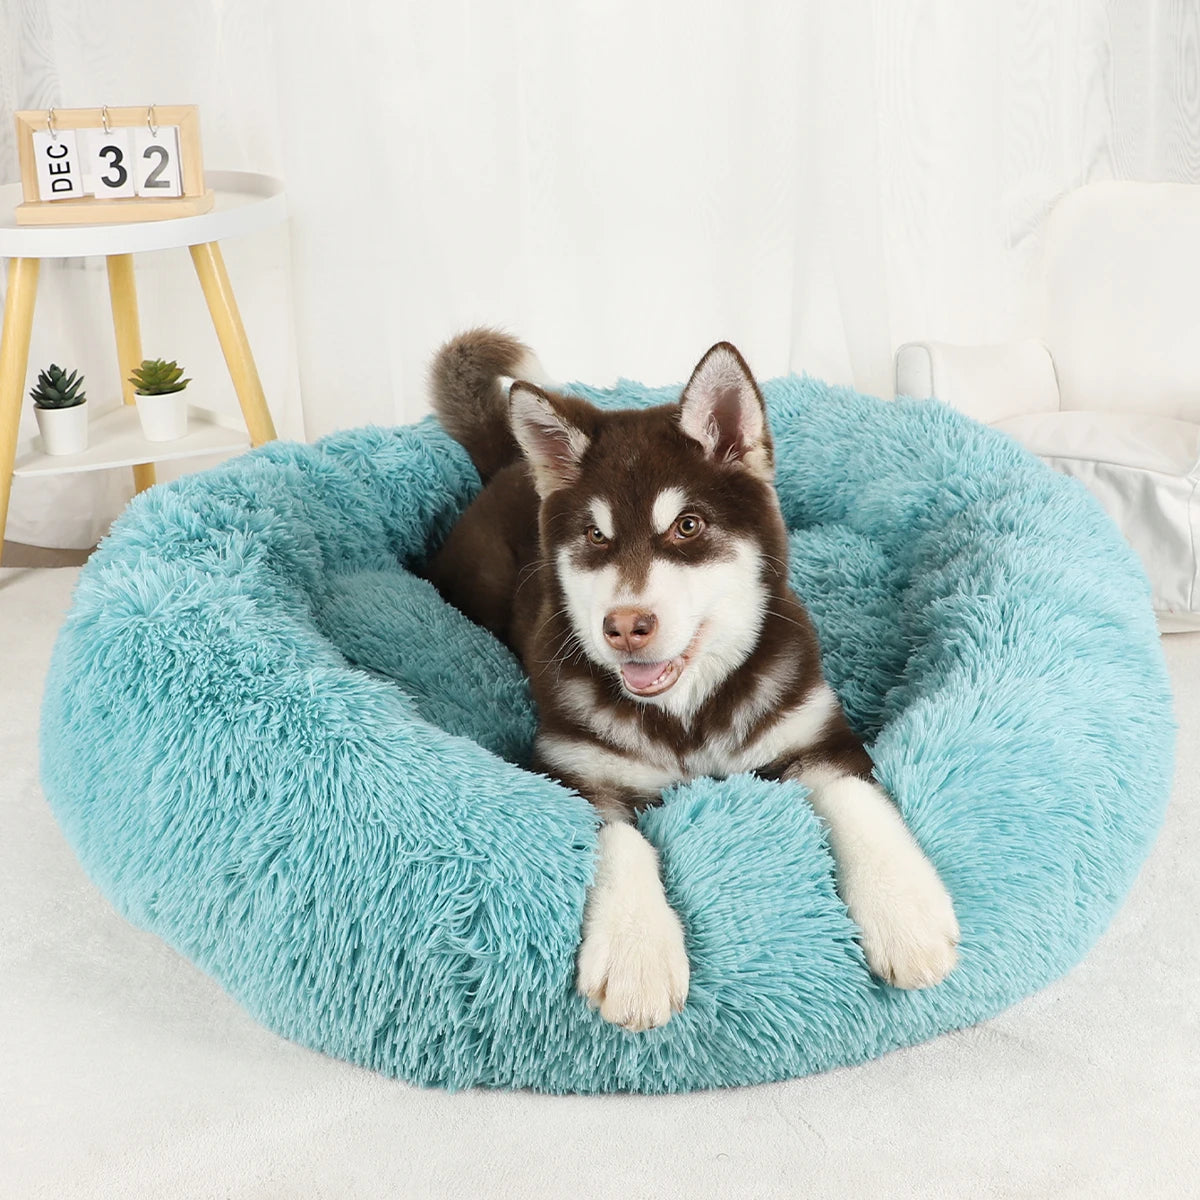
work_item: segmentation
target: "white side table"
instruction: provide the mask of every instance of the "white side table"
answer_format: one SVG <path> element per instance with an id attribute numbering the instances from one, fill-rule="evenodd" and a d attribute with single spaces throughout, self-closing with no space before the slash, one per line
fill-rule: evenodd
<path id="1" fill-rule="evenodd" d="M 155 483 L 154 461 L 210 453 L 246 444 L 246 437 L 208 421 L 179 442 L 153 443 L 140 437 L 132 409 L 123 409 L 93 422 L 90 449 L 78 455 L 50 457 L 36 452 L 16 462 L 18 427 L 24 395 L 40 259 L 105 255 L 125 406 L 135 404 L 130 374 L 143 361 L 133 263 L 135 252 L 188 246 L 243 414 L 250 443 L 256 446 L 275 438 L 276 433 L 218 243 L 220 239 L 249 233 L 287 220 L 286 200 L 280 180 L 247 172 L 207 172 L 206 182 L 217 193 L 214 209 L 198 216 L 139 223 L 63 226 L 17 226 L 13 211 L 22 198 L 20 184 L 0 186 L 0 256 L 8 258 L 8 284 L 0 345 L 0 554 L 13 474 L 43 474 L 131 465 L 138 492 Z"/>

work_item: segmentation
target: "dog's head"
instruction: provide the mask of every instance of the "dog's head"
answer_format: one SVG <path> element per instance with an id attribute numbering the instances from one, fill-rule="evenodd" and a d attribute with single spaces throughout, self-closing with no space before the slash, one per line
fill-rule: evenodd
<path id="1" fill-rule="evenodd" d="M 551 394 L 523 381 L 514 382 L 510 393 L 513 429 L 532 469 L 541 504 L 541 551 L 553 566 L 577 646 L 591 660 L 612 672 L 628 696 L 687 716 L 754 649 L 769 603 L 771 580 L 783 578 L 787 539 L 773 486 L 773 449 L 761 393 L 740 353 L 729 343 L 718 343 L 701 359 L 677 403 L 639 411 L 603 411 L 578 398 Z"/>

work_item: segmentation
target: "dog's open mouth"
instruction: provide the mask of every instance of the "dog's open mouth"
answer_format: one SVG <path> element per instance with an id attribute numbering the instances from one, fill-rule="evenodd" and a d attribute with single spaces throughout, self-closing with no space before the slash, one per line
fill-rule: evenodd
<path id="1" fill-rule="evenodd" d="M 671 659 L 652 662 L 629 661 L 621 664 L 620 669 L 623 685 L 630 694 L 641 697 L 652 697 L 664 693 L 675 684 L 697 651 L 705 636 L 705 625 L 700 626 L 691 642 L 682 654 Z"/>
<path id="2" fill-rule="evenodd" d="M 654 696 L 666 691 L 677 681 L 683 669 L 685 660 L 683 656 L 670 660 L 646 663 L 640 662 L 626 662 L 621 665 L 621 675 L 625 688 L 634 695 L 643 696 Z"/>

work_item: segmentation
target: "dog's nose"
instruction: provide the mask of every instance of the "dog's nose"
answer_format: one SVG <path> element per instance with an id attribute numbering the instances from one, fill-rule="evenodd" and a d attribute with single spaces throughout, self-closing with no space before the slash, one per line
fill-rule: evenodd
<path id="1" fill-rule="evenodd" d="M 656 614 L 629 607 L 612 609 L 603 620 L 603 632 L 607 641 L 614 649 L 633 652 L 642 649 L 652 638 L 657 626 Z"/>

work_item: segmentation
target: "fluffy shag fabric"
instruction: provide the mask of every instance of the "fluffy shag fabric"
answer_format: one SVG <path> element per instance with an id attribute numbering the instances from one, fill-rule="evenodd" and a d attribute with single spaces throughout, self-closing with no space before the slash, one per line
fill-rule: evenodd
<path id="1" fill-rule="evenodd" d="M 597 822 L 580 796 L 525 769 L 536 721 L 519 663 L 406 568 L 417 567 L 479 487 L 465 454 L 433 424 L 340 433 L 313 446 L 279 443 L 138 496 L 85 568 L 55 651 L 42 712 L 42 772 L 49 800 L 86 868 L 121 912 L 201 965 L 266 1026 L 309 1046 L 417 1083 L 572 1091 L 668 1091 L 780 1079 L 858 1061 L 989 1016 L 1070 968 L 1104 929 L 1146 854 L 1168 798 L 1174 732 L 1167 681 L 1144 577 L 1134 556 L 1081 485 L 1053 473 L 1012 441 L 934 403 L 886 402 L 791 377 L 765 385 L 779 456 L 778 487 L 792 538 L 792 581 L 819 626 L 828 676 L 869 745 L 884 783 L 952 892 L 962 930 L 961 963 L 945 983 L 923 993 L 894 991 L 870 977 L 836 888 L 822 830 L 799 787 L 741 777 L 677 787 L 641 823 L 661 854 L 668 895 L 685 923 L 693 977 L 685 1011 L 655 1032 L 634 1035 L 605 1024 L 573 990 L 574 962 Z M 679 394 L 623 382 L 613 391 L 575 389 L 603 404 L 659 401 Z"/>

